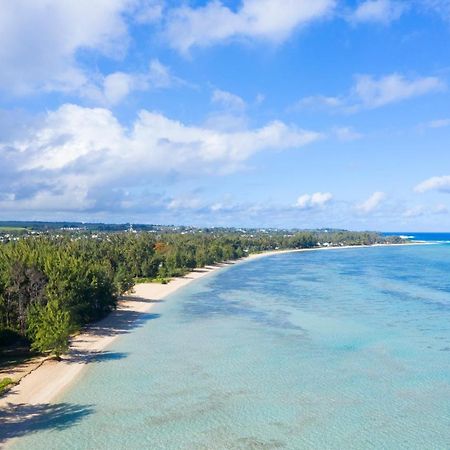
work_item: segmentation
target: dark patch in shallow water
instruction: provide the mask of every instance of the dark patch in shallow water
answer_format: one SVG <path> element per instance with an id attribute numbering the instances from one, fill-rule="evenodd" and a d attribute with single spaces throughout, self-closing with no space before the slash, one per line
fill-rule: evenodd
<path id="1" fill-rule="evenodd" d="M 250 306 L 243 300 L 241 301 L 227 300 L 223 297 L 221 291 L 210 291 L 212 292 L 201 293 L 190 298 L 183 303 L 182 312 L 186 320 L 202 319 L 218 315 L 227 316 L 244 317 L 261 324 L 275 328 L 290 329 L 290 330 L 303 331 L 302 327 L 296 325 L 289 321 L 290 314 L 282 310 L 272 311 L 267 311 Z"/>

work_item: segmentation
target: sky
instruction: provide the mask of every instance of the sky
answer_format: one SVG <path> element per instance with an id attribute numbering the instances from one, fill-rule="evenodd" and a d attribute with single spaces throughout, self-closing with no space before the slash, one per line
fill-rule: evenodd
<path id="1" fill-rule="evenodd" d="M 192 1 L 154 0 L 0 0 L 0 220 L 63 220 L 216 226 L 305 228 L 328 227 L 358 230 L 401 231 L 450 231 L 450 0 L 214 0 Z"/>

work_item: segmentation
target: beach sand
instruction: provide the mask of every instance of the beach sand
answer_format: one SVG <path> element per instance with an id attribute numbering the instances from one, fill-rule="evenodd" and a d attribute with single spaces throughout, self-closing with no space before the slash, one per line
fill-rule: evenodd
<path id="1" fill-rule="evenodd" d="M 348 247 L 330 247 L 324 248 L 272 251 L 254 254 L 240 260 L 207 267 L 195 270 L 182 277 L 172 279 L 169 284 L 150 283 L 138 284 L 133 288 L 133 293 L 124 297 L 119 303 L 118 308 L 102 320 L 89 326 L 82 332 L 71 339 L 70 352 L 59 361 L 41 358 L 36 360 L 34 364 L 27 364 L 27 371 L 21 367 L 2 372 L 2 377 L 10 376 L 14 381 L 20 378 L 19 383 L 0 399 L 0 430 L 0 447 L 5 444 L 7 440 L 21 435 L 21 427 L 30 422 L 39 410 L 44 409 L 74 382 L 89 362 L 97 360 L 107 353 L 105 349 L 122 334 L 130 332 L 137 320 L 150 312 L 153 306 L 172 293 L 194 281 L 227 266 L 274 254 L 320 250 L 342 249 Z"/>

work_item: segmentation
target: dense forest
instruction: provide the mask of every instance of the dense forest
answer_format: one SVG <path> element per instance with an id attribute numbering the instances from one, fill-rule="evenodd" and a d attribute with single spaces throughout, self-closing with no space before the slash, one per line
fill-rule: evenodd
<path id="1" fill-rule="evenodd" d="M 237 259 L 252 253 L 268 250 L 293 248 L 309 248 L 321 245 L 352 245 L 391 242 L 398 238 L 386 238 L 375 233 L 335 232 L 262 233 L 251 234 L 240 231 L 207 232 L 199 230 L 192 233 L 168 233 L 157 235 L 149 232 L 129 233 L 108 233 L 72 235 L 59 234 L 40 236 L 28 236 L 11 240 L 0 245 L 0 350 L 14 345 L 19 341 L 24 342 L 33 350 L 39 352 L 52 352 L 58 355 L 67 350 L 69 335 L 90 322 L 98 320 L 115 308 L 120 295 L 131 289 L 135 282 L 150 279 L 165 282 L 171 277 L 182 275 L 190 270 L 223 261 Z"/>

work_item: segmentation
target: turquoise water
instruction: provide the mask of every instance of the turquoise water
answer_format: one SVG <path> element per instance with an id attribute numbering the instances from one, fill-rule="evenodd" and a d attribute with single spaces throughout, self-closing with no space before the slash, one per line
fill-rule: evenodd
<path id="1" fill-rule="evenodd" d="M 151 315 L 144 315 L 136 328 L 116 341 L 104 357 L 91 364 L 77 384 L 57 401 L 56 410 L 43 415 L 27 435 L 16 442 L 15 449 L 273 449 L 450 449 L 450 245 L 417 246 L 323 251 L 277 255 L 232 266 L 192 284 L 155 307 Z"/>

